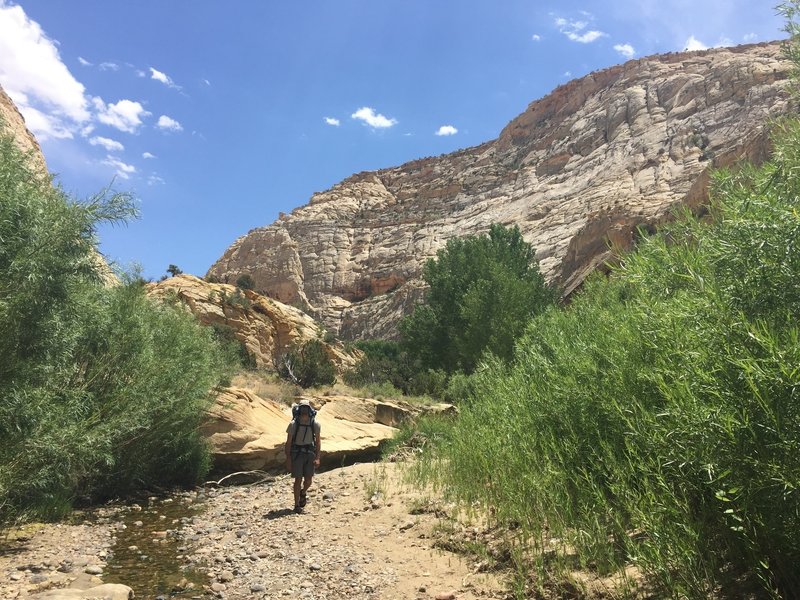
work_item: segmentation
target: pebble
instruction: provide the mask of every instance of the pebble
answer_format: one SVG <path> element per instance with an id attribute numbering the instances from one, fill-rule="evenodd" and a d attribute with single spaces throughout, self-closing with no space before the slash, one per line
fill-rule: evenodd
<path id="1" fill-rule="evenodd" d="M 87 567 L 86 567 L 84 572 L 91 575 L 101 575 L 103 572 L 103 568 L 97 565 L 92 565 Z"/>

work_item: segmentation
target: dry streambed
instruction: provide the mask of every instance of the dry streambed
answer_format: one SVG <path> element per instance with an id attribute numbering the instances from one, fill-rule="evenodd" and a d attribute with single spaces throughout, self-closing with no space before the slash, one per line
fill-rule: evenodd
<path id="1" fill-rule="evenodd" d="M 262 484 L 197 491 L 137 505 L 97 509 L 92 520 L 74 524 L 48 525 L 16 533 L 17 540 L 6 540 L 0 551 L 0 598 L 41 597 L 65 586 L 85 589 L 105 583 L 130 585 L 138 598 L 319 599 L 360 598 L 506 598 L 505 585 L 497 576 L 455 554 L 436 548 L 435 530 L 441 529 L 439 517 L 419 509 L 431 503 L 430 499 L 400 485 L 396 464 L 361 464 L 325 472 L 317 476 L 304 514 L 292 513 L 291 480 L 284 475 Z"/>

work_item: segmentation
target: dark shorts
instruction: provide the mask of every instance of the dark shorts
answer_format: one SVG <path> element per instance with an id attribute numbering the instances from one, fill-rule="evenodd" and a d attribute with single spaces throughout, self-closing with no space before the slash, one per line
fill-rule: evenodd
<path id="1" fill-rule="evenodd" d="M 291 455 L 292 461 L 292 477 L 297 478 L 302 477 L 309 478 L 314 475 L 314 450 L 292 449 Z"/>

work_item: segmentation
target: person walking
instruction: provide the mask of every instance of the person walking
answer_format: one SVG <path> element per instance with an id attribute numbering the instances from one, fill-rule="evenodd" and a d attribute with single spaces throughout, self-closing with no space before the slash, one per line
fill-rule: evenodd
<path id="1" fill-rule="evenodd" d="M 303 510 L 307 501 L 307 491 L 311 486 L 315 469 L 319 467 L 321 450 L 320 424 L 315 420 L 316 412 L 309 400 L 303 399 L 292 407 L 293 418 L 287 428 L 287 437 L 285 445 L 286 465 L 287 470 L 291 472 L 294 479 L 294 512 L 300 514 Z"/>

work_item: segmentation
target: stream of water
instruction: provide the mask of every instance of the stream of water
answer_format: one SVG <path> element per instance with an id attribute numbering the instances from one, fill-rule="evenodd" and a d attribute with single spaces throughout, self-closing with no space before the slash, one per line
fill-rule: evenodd
<path id="1" fill-rule="evenodd" d="M 122 583 L 134 589 L 137 599 L 152 600 L 166 600 L 170 598 L 200 598 L 204 596 L 203 585 L 209 582 L 205 574 L 193 568 L 186 553 L 190 550 L 186 543 L 196 540 L 183 540 L 179 534 L 181 527 L 203 509 L 204 492 L 188 492 L 162 498 L 150 498 L 145 502 L 124 507 L 115 518 L 124 525 L 117 532 L 113 553 L 109 558 L 104 579 L 105 583 Z"/>

